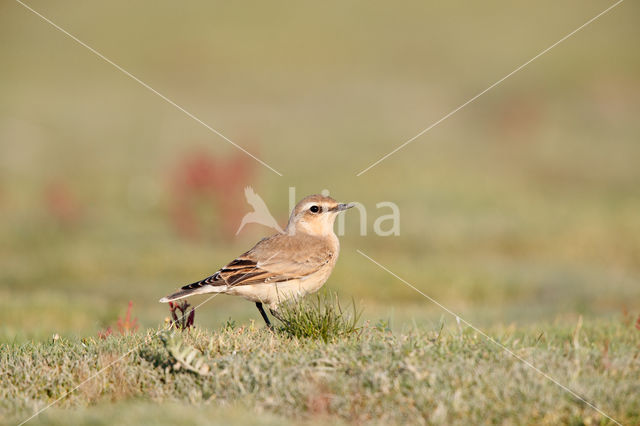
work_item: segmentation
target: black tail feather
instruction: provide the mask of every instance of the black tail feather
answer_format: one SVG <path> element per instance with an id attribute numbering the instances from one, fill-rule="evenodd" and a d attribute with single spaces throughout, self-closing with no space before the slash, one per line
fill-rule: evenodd
<path id="1" fill-rule="evenodd" d="M 181 287 L 182 290 L 191 290 L 203 287 L 203 286 L 208 285 L 217 280 L 218 274 L 219 273 L 217 273 L 213 275 L 204 279 Z"/>
<path id="2" fill-rule="evenodd" d="M 184 286 L 178 291 L 168 296 L 164 297 L 159 301 L 162 303 L 166 303 L 172 301 L 178 300 L 195 294 L 199 294 L 203 293 L 202 288 L 208 286 L 212 283 L 218 279 L 218 273 L 204 279 Z M 208 291 L 204 291 L 205 293 Z"/>

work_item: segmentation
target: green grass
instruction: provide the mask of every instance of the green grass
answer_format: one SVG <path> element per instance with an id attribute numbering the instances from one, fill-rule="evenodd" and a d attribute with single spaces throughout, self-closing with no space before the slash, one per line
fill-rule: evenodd
<path id="1" fill-rule="evenodd" d="M 350 308 L 344 310 L 336 292 L 321 291 L 316 294 L 300 301 L 290 301 L 280 305 L 279 310 L 282 319 L 278 331 L 296 338 L 308 338 L 322 341 L 326 343 L 340 337 L 345 337 L 357 333 L 360 329 L 357 325 L 362 312 L 358 310 L 354 299 Z"/>
<path id="2" fill-rule="evenodd" d="M 165 336 L 154 329 L 124 337 L 112 337 L 105 340 L 73 339 L 5 345 L 0 350 L 0 420 L 11 423 L 25 418 L 135 347 L 130 354 L 65 398 L 33 423 L 56 424 L 68 419 L 87 424 L 106 410 L 111 421 L 123 419 L 126 413 L 163 424 L 206 422 L 203 412 L 223 413 L 241 423 L 258 422 L 259 417 L 235 416 L 236 412 L 268 413 L 263 422 L 296 423 L 300 421 L 337 422 L 478 424 L 482 423 L 537 424 L 610 424 L 599 414 L 471 330 L 458 328 L 453 322 L 452 326 L 418 327 L 395 333 L 382 326 L 364 325 L 359 333 L 326 341 L 296 337 L 252 325 L 226 328 L 218 331 L 197 330 Z M 585 321 L 583 325 L 562 323 L 488 329 L 494 338 L 626 425 L 640 422 L 640 331 L 632 324 L 617 320 Z M 199 374 L 171 355 L 176 343 L 191 350 L 209 366 Z M 140 417 L 145 408 L 154 412 Z"/>
<path id="3" fill-rule="evenodd" d="M 192 347 L 214 377 L 168 368 L 176 363 L 159 337 L 142 346 L 98 380 L 84 387 L 36 420 L 48 424 L 89 423 L 255 423 L 384 421 L 450 423 L 597 423 L 594 412 L 468 331 L 446 326 L 438 339 L 443 311 L 357 253 L 358 248 L 415 286 L 627 423 L 638 423 L 637 330 L 617 318 L 635 318 L 640 312 L 640 167 L 640 61 L 637 53 L 639 3 L 626 1 L 362 176 L 355 174 L 609 6 L 598 0 L 522 2 L 325 2 L 244 4 L 200 1 L 176 9 L 174 1 L 48 2 L 34 0 L 28 4 L 283 173 L 281 178 L 256 163 L 252 175 L 237 186 L 253 185 L 282 225 L 287 220 L 288 188 L 295 185 L 298 198 L 327 189 L 340 201 L 360 201 L 368 208 L 367 237 L 360 237 L 358 215 L 349 210 L 338 263 L 325 287 L 364 308 L 355 327 L 347 317 L 354 313 L 345 301 L 342 325 L 336 326 L 341 311 L 292 311 L 295 326 L 269 335 L 253 303 L 226 296 L 217 297 L 196 311 L 198 330 L 179 342 L 186 361 Z M 68 390 L 162 325 L 169 311 L 156 300 L 183 285 L 209 275 L 270 232 L 251 224 L 236 238 L 225 238 L 220 221 L 225 204 L 193 204 L 203 232 L 196 240 L 181 238 L 171 226 L 171 178 L 180 158 L 202 150 L 225 164 L 239 151 L 12 1 L 0 3 L 0 101 L 0 280 L 1 422 L 16 422 Z M 53 181 L 65 184 L 79 207 L 79 221 L 64 225 L 50 213 L 45 191 Z M 380 201 L 395 201 L 401 210 L 400 236 L 380 238 L 372 233 Z M 134 336 L 97 341 L 97 333 L 123 317 L 129 300 L 142 331 Z M 585 325 L 574 342 L 573 334 L 581 315 Z M 206 299 L 201 295 L 190 300 L 194 307 Z"/>

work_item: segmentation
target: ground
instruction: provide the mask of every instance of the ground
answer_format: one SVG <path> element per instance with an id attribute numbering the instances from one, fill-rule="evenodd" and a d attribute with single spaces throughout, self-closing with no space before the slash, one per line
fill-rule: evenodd
<path id="1" fill-rule="evenodd" d="M 218 331 L 192 330 L 173 335 L 161 330 L 149 330 L 131 336 L 100 339 L 70 339 L 4 346 L 0 358 L 3 374 L 0 386 L 4 422 L 22 420 L 121 357 L 125 358 L 60 401 L 55 407 L 34 420 L 34 424 L 94 423 L 135 424 L 139 422 L 204 424 L 210 422 L 265 423 L 355 423 L 532 424 L 610 424 L 609 420 L 479 334 L 452 321 L 446 326 L 412 328 L 396 334 L 382 324 L 363 326 L 355 335 L 322 341 L 299 339 L 253 324 L 239 327 L 230 325 Z M 506 348 L 535 365 L 623 424 L 637 424 L 640 420 L 640 329 L 622 319 L 614 321 L 589 321 L 582 324 L 539 324 L 526 327 L 504 327 L 487 330 Z M 190 347 L 208 368 L 193 372 L 171 356 L 178 340 L 180 349 Z"/>

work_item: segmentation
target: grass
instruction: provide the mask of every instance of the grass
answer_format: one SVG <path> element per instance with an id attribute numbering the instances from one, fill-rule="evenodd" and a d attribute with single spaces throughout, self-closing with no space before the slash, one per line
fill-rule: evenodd
<path id="1" fill-rule="evenodd" d="M 361 314 L 352 298 L 351 311 L 343 309 L 336 293 L 325 290 L 307 298 L 294 302 L 290 301 L 281 305 L 279 309 L 282 320 L 278 331 L 296 338 L 308 338 L 322 341 L 326 343 L 334 339 L 357 333 L 360 329 L 357 325 Z"/>
<path id="2" fill-rule="evenodd" d="M 123 418 L 124 413 L 132 412 L 134 420 L 144 406 L 155 412 L 149 416 L 162 424 L 172 424 L 175 417 L 186 423 L 204 423 L 202 412 L 224 413 L 242 424 L 258 421 L 259 417 L 235 416 L 234 412 L 266 413 L 264 424 L 274 421 L 293 423 L 301 421 L 394 424 L 404 423 L 493 424 L 609 424 L 606 419 L 473 331 L 443 324 L 409 329 L 396 334 L 383 326 L 363 325 L 359 332 L 329 340 L 294 337 L 251 324 L 212 331 L 197 329 L 168 335 L 152 330 L 104 339 L 63 339 L 1 346 L 0 353 L 0 420 L 7 423 L 23 419 L 134 348 L 131 353 L 61 401 L 33 423 L 56 424 L 67 418 L 86 424 L 110 404 L 112 411 L 125 410 L 110 419 Z M 581 325 L 560 323 L 490 329 L 489 334 L 626 425 L 640 422 L 640 330 L 620 319 L 607 321 L 586 321 Z M 176 346 L 195 352 L 188 363 L 174 356 Z M 190 367 L 198 357 L 209 367 L 197 371 Z M 171 412 L 184 405 L 192 407 L 164 417 L 158 413 Z"/>

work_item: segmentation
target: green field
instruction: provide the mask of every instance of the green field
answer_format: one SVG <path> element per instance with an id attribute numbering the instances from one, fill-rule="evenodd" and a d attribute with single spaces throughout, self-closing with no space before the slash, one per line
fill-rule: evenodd
<path id="1" fill-rule="evenodd" d="M 367 207 L 366 235 L 361 235 L 357 212 L 348 211 L 339 261 L 326 287 L 362 308 L 363 335 L 321 344 L 267 333 L 253 304 L 221 295 L 197 309 L 197 334 L 190 337 L 213 362 L 237 346 L 239 356 L 212 369 L 219 378 L 202 378 L 184 371 L 166 372 L 160 364 L 169 357 L 158 338 L 143 345 L 97 381 L 90 382 L 34 420 L 45 423 L 256 422 L 319 422 L 534 423 L 607 423 L 598 413 L 456 321 L 447 312 L 358 253 L 358 249 L 625 424 L 640 423 L 640 331 L 633 326 L 640 313 L 640 56 L 637 52 L 639 4 L 627 0 L 362 176 L 356 174 L 614 3 L 597 1 L 522 2 L 357 2 L 228 4 L 219 2 L 54 2 L 32 0 L 29 5 L 282 173 L 274 174 L 14 1 L 0 3 L 0 235 L 0 422 L 18 423 L 163 325 L 169 310 L 156 301 L 183 284 L 205 277 L 272 231 L 252 224 L 235 237 L 235 228 L 248 210 L 241 190 L 250 184 L 283 225 L 288 215 L 289 188 L 294 186 L 297 198 L 326 189 L 339 201 L 359 201 Z M 388 211 L 375 206 L 384 200 L 396 203 L 401 211 L 400 236 L 375 236 L 372 223 Z M 115 324 L 131 300 L 139 328 L 134 336 L 98 339 L 98 333 Z M 205 191 L 184 199 L 181 194 L 198 186 L 179 179 L 200 158 L 205 171 L 195 177 L 219 186 L 215 196 Z M 313 392 L 328 396 L 316 413 Z M 223 328 L 231 318 L 237 325 L 232 331 Z M 374 328 L 382 320 L 390 331 Z"/>

